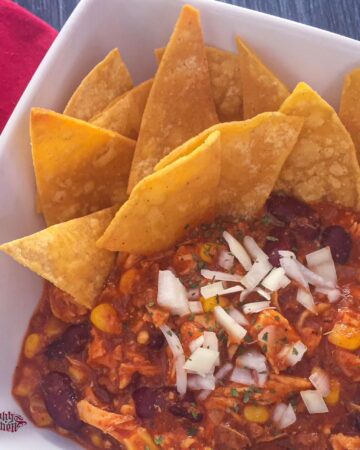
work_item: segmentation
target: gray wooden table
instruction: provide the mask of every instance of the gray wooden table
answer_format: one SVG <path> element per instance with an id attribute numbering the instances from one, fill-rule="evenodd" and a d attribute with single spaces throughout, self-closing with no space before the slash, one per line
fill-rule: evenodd
<path id="1" fill-rule="evenodd" d="M 360 0 L 220 0 L 230 3 L 238 5 L 308 24 L 360 40 Z M 49 23 L 56 28 L 60 29 L 78 2 L 80 0 L 13 0 L 17 3 L 28 9 Z"/>

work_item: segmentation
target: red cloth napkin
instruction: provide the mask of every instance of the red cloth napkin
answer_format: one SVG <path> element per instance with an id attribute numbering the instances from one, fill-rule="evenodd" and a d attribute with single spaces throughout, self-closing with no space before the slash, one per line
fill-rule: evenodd
<path id="1" fill-rule="evenodd" d="M 0 132 L 1 132 L 13 110 L 21 95 L 49 47 L 57 35 L 57 31 L 21 7 L 9 0 L 0 0 Z"/>

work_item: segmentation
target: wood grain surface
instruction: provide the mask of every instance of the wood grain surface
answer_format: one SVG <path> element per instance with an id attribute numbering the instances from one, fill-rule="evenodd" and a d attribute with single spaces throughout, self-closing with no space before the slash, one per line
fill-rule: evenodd
<path id="1" fill-rule="evenodd" d="M 360 40 L 360 0 L 222 0 L 222 1 L 275 15 L 311 25 Z M 80 0 L 13 0 L 17 3 L 31 11 L 56 28 L 60 29 L 78 2 Z"/>

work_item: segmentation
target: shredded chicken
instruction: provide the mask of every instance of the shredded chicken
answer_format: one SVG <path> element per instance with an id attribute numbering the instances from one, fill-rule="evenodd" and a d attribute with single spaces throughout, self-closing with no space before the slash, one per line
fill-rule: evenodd
<path id="1" fill-rule="evenodd" d="M 340 433 L 335 435 L 331 436 L 330 440 L 333 450 L 359 450 L 360 448 L 360 436 L 353 437 L 344 435 L 345 434 Z"/>

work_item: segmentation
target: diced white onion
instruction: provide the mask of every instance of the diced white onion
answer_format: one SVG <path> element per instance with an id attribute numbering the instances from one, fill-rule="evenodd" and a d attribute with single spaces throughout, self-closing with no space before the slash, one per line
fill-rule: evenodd
<path id="1" fill-rule="evenodd" d="M 219 351 L 219 346 L 218 337 L 217 339 L 216 333 L 209 331 L 204 331 L 203 335 L 204 339 L 204 341 L 202 345 L 203 347 L 217 352 Z M 220 358 L 218 357 L 216 361 L 215 365 L 219 365 L 220 363 Z"/>
<path id="2" fill-rule="evenodd" d="M 296 300 L 307 309 L 313 313 L 313 314 L 317 314 L 315 303 L 312 295 L 310 291 L 307 291 L 301 288 L 300 287 L 297 291 Z"/>
<path id="3" fill-rule="evenodd" d="M 232 339 L 234 343 L 240 344 L 247 332 L 245 328 L 244 328 L 235 321 L 221 306 L 217 305 L 214 309 L 215 320 L 224 328 L 227 333 Z"/>
<path id="4" fill-rule="evenodd" d="M 229 315 L 239 324 L 243 326 L 245 326 L 249 325 L 249 321 L 246 318 L 240 311 L 235 308 L 231 307 L 228 311 Z"/>
<path id="5" fill-rule="evenodd" d="M 295 281 L 302 287 L 307 291 L 309 287 L 308 283 L 300 270 L 296 260 L 292 258 L 287 257 L 283 257 L 281 258 L 280 259 L 280 263 L 281 267 L 285 270 L 286 275 L 291 279 Z"/>
<path id="6" fill-rule="evenodd" d="M 300 341 L 299 341 L 292 345 L 290 350 L 287 356 L 287 360 L 289 364 L 289 365 L 293 366 L 299 362 L 300 361 L 307 350 L 307 347 Z"/>
<path id="7" fill-rule="evenodd" d="M 269 274 L 264 278 L 262 282 L 262 286 L 269 290 L 273 292 L 279 290 L 286 281 L 286 279 L 284 282 L 284 278 L 287 279 L 286 275 L 285 274 L 285 270 L 281 267 L 277 268 L 273 268 Z"/>
<path id="8" fill-rule="evenodd" d="M 218 282 L 217 282 L 201 287 L 201 294 L 205 299 L 213 297 L 220 294 L 218 294 L 218 293 L 223 290 L 224 290 L 223 285 L 221 281 L 220 281 Z"/>
<path id="9" fill-rule="evenodd" d="M 203 401 L 207 399 L 206 398 L 210 395 L 212 391 L 210 390 L 202 390 L 197 397 L 198 402 L 199 401 Z"/>
<path id="10" fill-rule="evenodd" d="M 206 269 L 201 269 L 201 274 L 204 278 L 215 281 L 221 281 L 240 282 L 242 278 L 242 276 L 241 275 L 225 273 L 226 272 L 214 271 Z"/>
<path id="11" fill-rule="evenodd" d="M 175 358 L 184 353 L 181 342 L 175 332 L 174 332 L 165 324 L 164 324 L 159 327 L 163 334 Z"/>
<path id="12" fill-rule="evenodd" d="M 299 268 L 307 282 L 313 285 L 314 286 L 322 288 L 335 288 L 335 284 L 331 281 L 327 280 L 318 274 L 303 265 L 298 261 L 297 262 Z"/>
<path id="13" fill-rule="evenodd" d="M 222 380 L 223 379 L 230 373 L 233 368 L 233 365 L 230 363 L 226 363 L 216 372 L 215 376 L 215 380 L 218 381 Z"/>
<path id="14" fill-rule="evenodd" d="M 243 368 L 235 367 L 230 377 L 230 381 L 237 383 L 239 383 L 245 385 L 255 385 L 255 381 L 250 370 L 248 369 Z"/>
<path id="15" fill-rule="evenodd" d="M 272 269 L 273 267 L 267 259 L 261 259 L 255 261 L 246 275 L 242 278 L 241 282 L 246 288 L 250 289 L 254 289 Z"/>
<path id="16" fill-rule="evenodd" d="M 257 287 L 253 290 L 256 292 L 264 298 L 266 298 L 268 300 L 272 299 L 271 298 L 271 294 L 265 290 L 259 287 Z"/>
<path id="17" fill-rule="evenodd" d="M 284 403 L 280 403 L 275 406 L 275 407 L 272 414 L 272 419 L 274 423 L 278 425 L 278 424 L 280 421 L 287 408 L 287 405 Z"/>
<path id="18" fill-rule="evenodd" d="M 254 350 L 250 350 L 237 357 L 236 361 L 236 365 L 244 368 L 251 369 L 255 370 L 260 373 L 263 372 L 267 372 L 266 359 L 264 355 L 258 351 Z"/>
<path id="19" fill-rule="evenodd" d="M 275 307 L 272 307 L 270 301 L 263 301 L 259 302 L 255 302 L 246 304 L 242 307 L 244 313 L 247 314 L 251 314 L 258 313 L 264 310 L 269 309 L 275 309 Z"/>
<path id="20" fill-rule="evenodd" d="M 233 267 L 234 263 L 234 257 L 231 252 L 230 252 L 223 250 L 222 250 L 219 255 L 218 259 L 218 263 L 220 267 L 224 268 L 225 270 L 229 270 Z"/>
<path id="21" fill-rule="evenodd" d="M 291 282 L 291 281 L 285 274 L 283 278 L 282 277 L 281 286 L 279 287 L 283 288 L 286 288 Z"/>
<path id="22" fill-rule="evenodd" d="M 184 368 L 187 372 L 199 375 L 203 377 L 209 374 L 213 373 L 215 367 L 216 361 L 219 355 L 219 352 L 213 350 L 202 348 L 197 348 L 191 355 L 186 362 Z"/>
<path id="23" fill-rule="evenodd" d="M 236 239 L 229 233 L 226 231 L 223 232 L 223 237 L 224 239 L 227 243 L 229 247 L 230 251 L 243 267 L 246 271 L 250 270 L 251 266 L 251 260 L 245 249 L 240 242 Z"/>
<path id="24" fill-rule="evenodd" d="M 191 313 L 196 314 L 201 314 L 204 312 L 203 309 L 202 303 L 199 301 L 189 301 L 188 303 Z"/>
<path id="25" fill-rule="evenodd" d="M 296 256 L 294 252 L 286 250 L 279 250 L 278 252 L 281 257 L 285 257 L 293 259 L 296 259 Z"/>
<path id="26" fill-rule="evenodd" d="M 338 301 L 341 297 L 341 291 L 338 289 L 332 289 L 316 288 L 316 290 L 314 291 L 327 295 L 328 299 L 330 303 L 334 303 Z"/>
<path id="27" fill-rule="evenodd" d="M 278 425 L 280 429 L 282 429 L 286 428 L 296 422 L 296 415 L 294 410 L 291 404 L 289 404 L 286 409 L 282 416 Z"/>
<path id="28" fill-rule="evenodd" d="M 202 295 L 205 299 L 210 298 L 215 296 L 232 294 L 235 293 L 243 291 L 243 287 L 239 285 L 230 287 L 231 288 L 224 288 L 221 282 L 215 282 L 217 283 L 210 284 L 202 287 L 201 289 L 201 293 Z"/>
<path id="29" fill-rule="evenodd" d="M 301 391 L 300 394 L 305 405 L 307 409 L 310 414 L 324 413 L 328 413 L 328 408 L 320 392 L 316 390 L 304 390 L 306 391 Z"/>
<path id="30" fill-rule="evenodd" d="M 189 348 L 192 354 L 196 349 L 201 347 L 204 343 L 204 335 L 202 335 L 197 338 L 193 340 L 189 343 Z"/>
<path id="31" fill-rule="evenodd" d="M 254 261 L 258 259 L 258 260 L 263 259 L 268 259 L 268 255 L 260 248 L 254 239 L 250 236 L 245 236 L 243 242 L 243 244 L 248 253 Z"/>
<path id="32" fill-rule="evenodd" d="M 185 356 L 186 355 L 182 354 L 175 358 L 176 383 L 178 394 L 184 395 L 186 393 L 187 387 L 187 374 L 184 368 L 185 360 Z"/>
<path id="33" fill-rule="evenodd" d="M 200 288 L 198 287 L 190 289 L 187 290 L 187 294 L 188 300 L 195 300 L 199 298 L 200 296 Z"/>
<path id="34" fill-rule="evenodd" d="M 309 378 L 310 381 L 316 389 L 320 392 L 323 397 L 327 397 L 329 395 L 330 391 L 330 380 L 328 374 L 322 369 L 318 367 L 319 368 L 315 368 Z"/>
<path id="35" fill-rule="evenodd" d="M 331 287 L 336 287 L 337 281 L 337 277 L 335 265 L 332 256 L 330 248 L 328 246 L 316 251 L 306 255 L 306 259 L 308 267 L 314 272 L 319 275 L 326 280 L 331 282 L 334 285 Z"/>
<path id="36" fill-rule="evenodd" d="M 213 375 L 209 375 L 204 377 L 199 375 L 190 375 L 187 381 L 187 385 L 190 390 L 203 390 L 201 389 L 210 390 L 214 390 L 215 388 L 215 378 Z"/>
<path id="37" fill-rule="evenodd" d="M 176 315 L 183 316 L 190 313 L 189 305 L 188 304 L 187 293 L 185 288 L 177 277 L 169 270 L 165 270 L 163 271 L 159 271 L 158 280 L 158 288 L 157 301 L 158 305 L 163 307 L 169 310 L 171 314 Z"/>
<path id="38" fill-rule="evenodd" d="M 255 382 L 255 385 L 258 387 L 262 387 L 265 385 L 268 378 L 268 372 L 264 372 L 260 373 L 254 370 L 255 371 L 252 371 Z"/>

